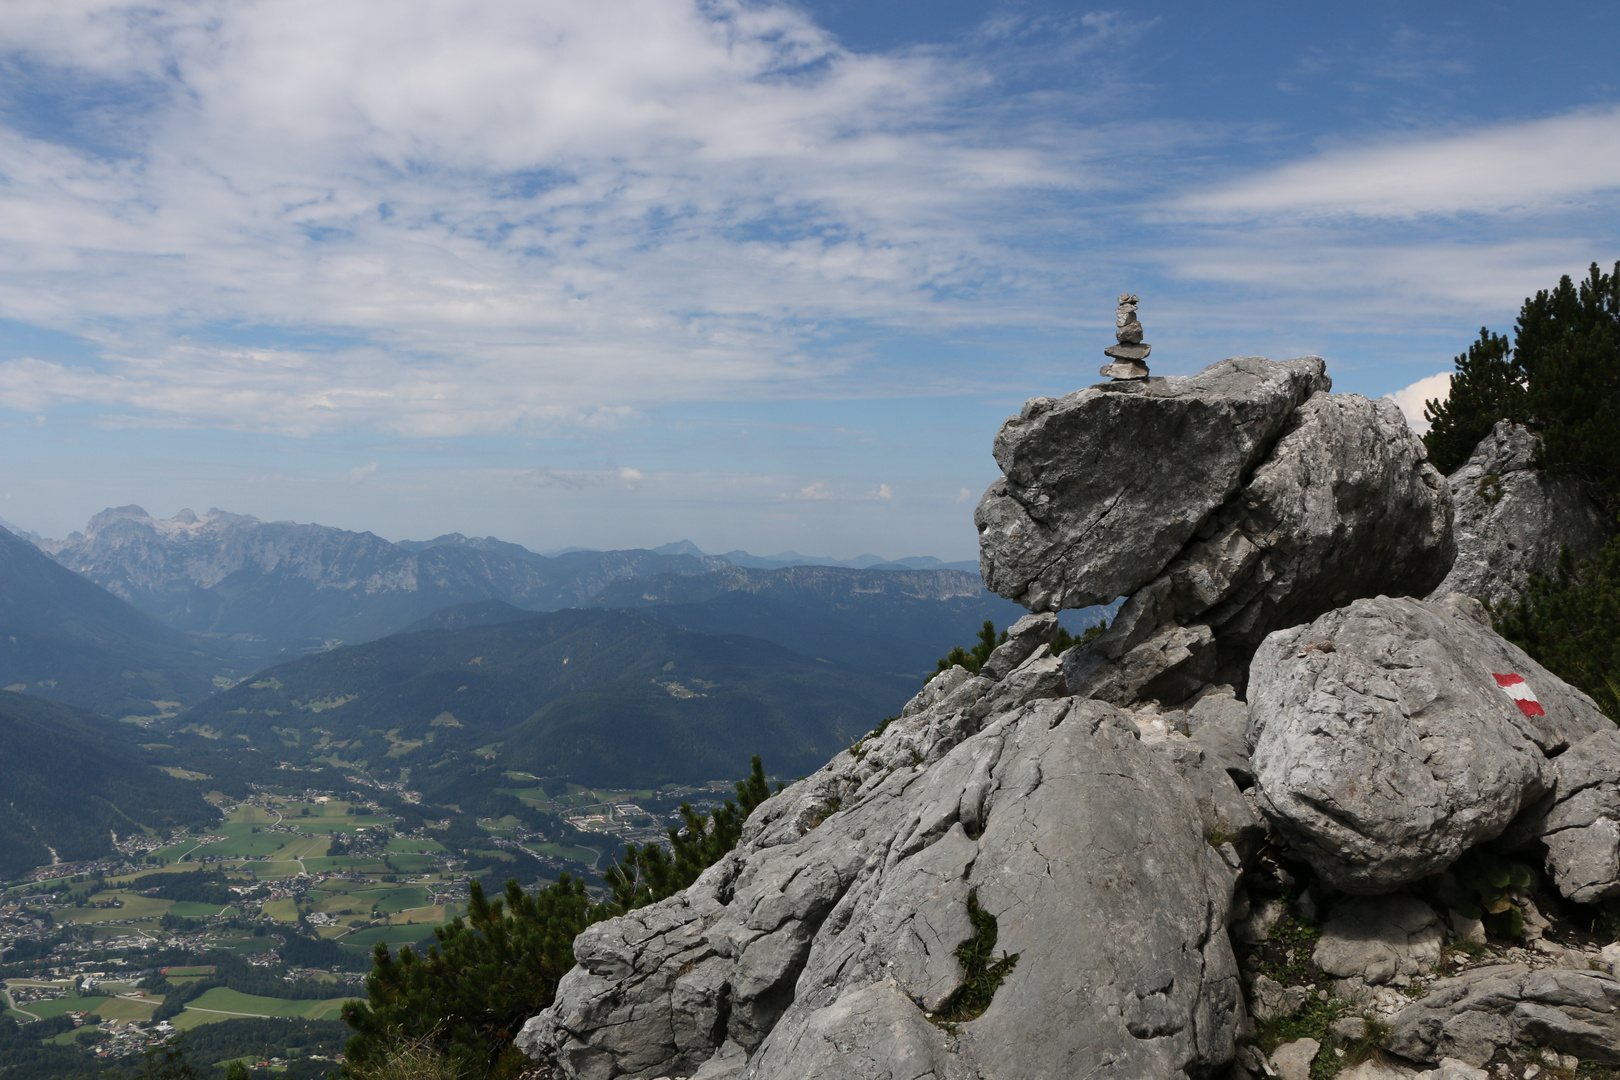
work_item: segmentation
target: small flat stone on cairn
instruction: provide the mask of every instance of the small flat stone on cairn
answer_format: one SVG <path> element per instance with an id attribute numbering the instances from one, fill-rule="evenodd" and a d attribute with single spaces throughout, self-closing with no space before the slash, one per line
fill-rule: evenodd
<path id="1" fill-rule="evenodd" d="M 1144 361 L 1151 352 L 1151 346 L 1142 341 L 1143 330 L 1136 314 L 1139 297 L 1133 294 L 1121 294 L 1116 311 L 1116 332 L 1117 344 L 1103 350 L 1113 361 L 1100 369 L 1100 374 L 1117 380 L 1147 378 L 1150 372 Z"/>

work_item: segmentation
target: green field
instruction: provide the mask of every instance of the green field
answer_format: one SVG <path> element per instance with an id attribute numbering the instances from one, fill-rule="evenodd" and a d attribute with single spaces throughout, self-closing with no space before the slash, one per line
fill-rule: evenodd
<path id="1" fill-rule="evenodd" d="M 421 874 L 431 870 L 436 866 L 436 858 L 431 854 L 392 854 L 389 860 L 396 872 L 406 874 Z"/>
<path id="2" fill-rule="evenodd" d="M 78 997 L 71 995 L 65 998 L 29 1003 L 23 1008 L 41 1018 L 59 1016 L 69 1012 L 93 1011 L 111 999 L 105 996 L 97 995 Z"/>
<path id="3" fill-rule="evenodd" d="M 232 914 L 236 912 L 235 906 L 224 906 L 188 901 L 173 901 L 169 912 L 178 917 L 195 918 L 205 918 Z"/>
<path id="4" fill-rule="evenodd" d="M 336 857 L 312 857 L 304 859 L 304 864 L 311 873 L 328 872 L 353 872 L 370 875 L 382 874 L 390 872 L 382 860 L 374 858 L 363 858 L 344 856 Z"/>
<path id="5" fill-rule="evenodd" d="M 524 846 L 544 856 L 583 863 L 588 867 L 594 867 L 601 855 L 598 851 L 588 848 L 561 845 L 553 843 L 540 843 L 530 842 Z"/>
<path id="6" fill-rule="evenodd" d="M 425 838 L 412 838 L 392 837 L 387 844 L 387 851 L 391 853 L 412 854 L 438 852 L 442 852 L 446 850 L 443 845 L 437 841 Z"/>
<path id="7" fill-rule="evenodd" d="M 167 978 L 182 977 L 199 977 L 214 974 L 215 966 L 192 966 L 188 967 L 174 966 L 164 969 Z"/>
<path id="8" fill-rule="evenodd" d="M 369 952 L 376 942 L 385 940 L 392 949 L 404 945 L 411 945 L 433 937 L 433 924 L 418 923 L 413 925 L 393 925 L 373 927 L 350 934 L 338 939 L 341 945 Z"/>
<path id="9" fill-rule="evenodd" d="M 117 998 L 110 998 L 93 1011 L 98 1015 L 107 1019 L 132 1020 L 150 1020 L 157 1006 L 157 1002 L 139 1001 Z"/>
<path id="10" fill-rule="evenodd" d="M 214 987 L 187 1004 L 186 1010 L 172 1021 L 177 1029 L 186 1030 L 208 1023 L 244 1016 L 317 1019 L 336 1019 L 340 1017 L 342 1004 L 352 998 L 342 997 L 315 1001 L 275 998 L 244 994 L 224 987 Z"/>
<path id="11" fill-rule="evenodd" d="M 287 898 L 265 902 L 262 909 L 264 916 L 280 922 L 291 923 L 296 923 L 299 919 L 296 903 L 293 899 Z"/>

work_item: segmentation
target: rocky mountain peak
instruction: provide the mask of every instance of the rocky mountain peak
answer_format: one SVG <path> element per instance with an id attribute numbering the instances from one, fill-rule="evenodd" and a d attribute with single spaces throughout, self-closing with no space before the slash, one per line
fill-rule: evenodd
<path id="1" fill-rule="evenodd" d="M 567 1078 L 686 1076 L 708 1080 L 1011 1080 L 1035 1076 L 1176 1077 L 1305 1076 L 1355 1038 L 1377 1037 L 1394 1057 L 1362 1076 L 1469 1077 L 1507 1045 L 1620 1062 L 1620 983 L 1592 951 L 1553 975 L 1522 949 L 1415 1000 L 1396 990 L 1432 973 L 1447 935 L 1483 940 L 1481 916 L 1535 910 L 1500 860 L 1537 859 L 1557 894 L 1579 904 L 1620 895 L 1620 736 L 1592 702 L 1495 634 L 1481 605 L 1461 595 L 1423 601 L 1453 563 L 1453 492 L 1391 403 L 1332 394 L 1321 359 L 1233 358 L 1187 378 L 1130 380 L 1032 401 L 998 433 L 993 451 L 1004 472 L 977 509 L 984 584 L 1031 609 L 976 675 L 959 666 L 934 678 L 898 716 L 753 811 L 738 847 L 683 893 L 586 930 L 552 1006 L 526 1025 L 517 1044 Z M 1126 597 L 1107 632 L 1054 657 L 1055 610 Z M 989 927 L 1004 954 L 987 1005 L 956 1013 L 976 938 Z M 1321 1035 L 1260 1052 L 1253 1021 L 1317 1016 Z M 1524 460 L 1522 441 L 1508 431 L 1502 462 Z"/>

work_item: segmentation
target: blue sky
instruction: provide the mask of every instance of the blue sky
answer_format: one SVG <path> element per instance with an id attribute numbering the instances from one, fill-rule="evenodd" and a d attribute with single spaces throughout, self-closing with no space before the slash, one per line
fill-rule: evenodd
<path id="1" fill-rule="evenodd" d="M 988 450 L 997 425 L 1029 396 L 1064 393 L 1095 381 L 1119 291 L 1138 292 L 1155 374 L 1187 374 L 1227 355 L 1326 355 L 1338 390 L 1417 401 L 1483 324 L 1505 331 L 1527 293 L 1620 256 L 1620 8 L 1613 4 L 1163 4 L 1114 9 L 1077 4 L 827 0 L 801 5 L 643 0 L 590 4 L 505 0 L 204 0 L 139 4 L 19 0 L 0 8 L 0 518 L 59 537 L 105 506 L 138 502 L 157 515 L 210 507 L 420 539 L 448 531 L 496 535 L 534 547 L 651 545 L 688 536 L 705 549 L 973 557 L 972 506 L 996 472 Z"/>

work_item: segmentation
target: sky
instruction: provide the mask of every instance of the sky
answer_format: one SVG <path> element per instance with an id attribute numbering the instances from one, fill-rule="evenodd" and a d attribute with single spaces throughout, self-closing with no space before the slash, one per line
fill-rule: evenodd
<path id="1" fill-rule="evenodd" d="M 1337 391 L 1395 397 L 1415 419 L 1481 326 L 1507 332 L 1526 295 L 1620 257 L 1620 5 L 1609 3 L 1165 3 L 1113 8 L 1061 2 L 564 0 L 7 0 L 0 26 L 0 519 L 62 537 L 104 507 L 137 503 L 157 516 L 209 508 L 372 531 L 391 540 L 490 534 L 535 548 L 651 546 L 687 537 L 708 551 L 975 558 L 972 507 L 998 473 L 989 451 L 997 426 L 1031 396 L 1064 394 L 1097 381 L 1119 292 L 1137 292 L 1154 375 L 1188 375 L 1227 355 L 1325 356 Z"/>

